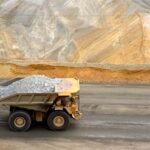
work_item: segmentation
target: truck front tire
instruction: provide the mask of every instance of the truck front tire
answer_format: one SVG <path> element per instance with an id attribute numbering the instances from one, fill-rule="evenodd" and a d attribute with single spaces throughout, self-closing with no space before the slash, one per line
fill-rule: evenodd
<path id="1" fill-rule="evenodd" d="M 50 130 L 56 131 L 60 131 L 65 130 L 68 128 L 70 120 L 69 122 L 69 116 L 63 111 L 52 111 L 54 112 L 50 113 L 47 119 L 47 124 Z"/>
<path id="2" fill-rule="evenodd" d="M 29 114 L 27 113 L 29 112 L 21 111 L 14 111 L 16 112 L 12 112 L 9 117 L 8 122 L 8 123 L 10 130 L 14 131 L 18 131 L 22 132 L 20 131 L 25 131 L 29 130 L 29 129 L 31 126 L 31 118 Z"/>

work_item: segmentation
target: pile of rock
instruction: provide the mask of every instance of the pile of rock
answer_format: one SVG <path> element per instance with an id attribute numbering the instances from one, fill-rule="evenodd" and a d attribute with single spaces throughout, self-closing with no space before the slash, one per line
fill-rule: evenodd
<path id="1" fill-rule="evenodd" d="M 51 78 L 41 75 L 33 75 L 35 76 L 30 76 L 14 82 L 11 84 L 7 86 L 3 87 L 1 85 L 0 90 L 0 96 L 1 98 L 4 97 L 12 95 L 18 93 L 43 93 L 54 92 L 55 85 L 61 82 L 62 79 L 60 78 Z"/>

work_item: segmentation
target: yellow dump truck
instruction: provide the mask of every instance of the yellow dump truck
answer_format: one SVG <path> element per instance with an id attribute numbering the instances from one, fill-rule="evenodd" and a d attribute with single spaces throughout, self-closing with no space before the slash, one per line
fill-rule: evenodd
<path id="1" fill-rule="evenodd" d="M 46 121 L 49 129 L 57 131 L 64 130 L 68 128 L 70 122 L 70 118 L 73 118 L 77 120 L 81 118 L 81 114 L 79 110 L 79 92 L 80 88 L 79 84 L 79 80 L 72 78 L 64 78 L 59 84 L 55 85 L 54 92 L 48 93 L 16 93 L 12 95 L 1 98 L 0 99 L 0 105 L 6 106 L 10 108 L 10 114 L 8 120 L 8 124 L 10 129 L 14 131 L 26 131 L 30 129 L 32 122 L 32 121 L 43 122 L 41 121 Z"/>

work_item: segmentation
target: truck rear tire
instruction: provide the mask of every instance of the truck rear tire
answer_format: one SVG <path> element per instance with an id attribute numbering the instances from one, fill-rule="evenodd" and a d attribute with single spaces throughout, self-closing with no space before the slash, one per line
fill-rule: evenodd
<path id="1" fill-rule="evenodd" d="M 51 113 L 50 114 L 47 119 L 47 124 L 49 128 L 50 129 L 54 131 L 59 131 L 66 130 L 68 127 L 70 123 L 69 118 L 69 116 L 63 111 L 54 111 Z"/>
<path id="2" fill-rule="evenodd" d="M 31 121 L 32 123 L 30 115 L 29 116 L 28 112 L 22 111 L 16 111 L 12 113 L 11 113 L 8 120 L 8 123 L 10 130 L 14 131 L 18 131 L 22 132 L 20 131 L 25 131 L 29 130 L 29 129 L 31 126 Z"/>

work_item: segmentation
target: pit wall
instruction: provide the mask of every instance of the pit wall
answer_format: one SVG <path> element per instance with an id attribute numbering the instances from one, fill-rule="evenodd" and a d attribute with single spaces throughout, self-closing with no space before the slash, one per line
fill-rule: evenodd
<path id="1" fill-rule="evenodd" d="M 96 66 L 97 64 L 128 65 L 150 64 L 150 12 L 149 14 L 150 5 L 148 0 L 142 0 L 138 1 L 132 0 L 83 0 L 78 1 L 74 0 L 70 3 L 70 0 L 62 1 L 42 1 L 25 0 L 21 1 L 11 0 L 2 0 L 0 4 L 0 59 L 21 59 L 19 60 L 28 59 L 33 60 L 34 58 L 45 61 L 52 61 L 61 64 L 66 62 L 69 63 L 79 63 L 84 64 L 89 67 L 87 63 L 91 63 Z M 57 9 L 60 7 L 61 5 L 61 9 Z"/>
<path id="2" fill-rule="evenodd" d="M 128 84 L 132 83 L 139 84 L 150 84 L 150 70 L 115 70 L 105 69 L 90 67 L 73 67 L 55 66 L 38 64 L 23 66 L 13 64 L 9 64 L 1 63 L 0 66 L 0 78 L 9 78 L 22 77 L 32 75 L 46 75 L 52 77 L 67 77 L 72 78 L 70 77 L 77 78 L 82 82 L 101 83 L 124 83 Z"/>

